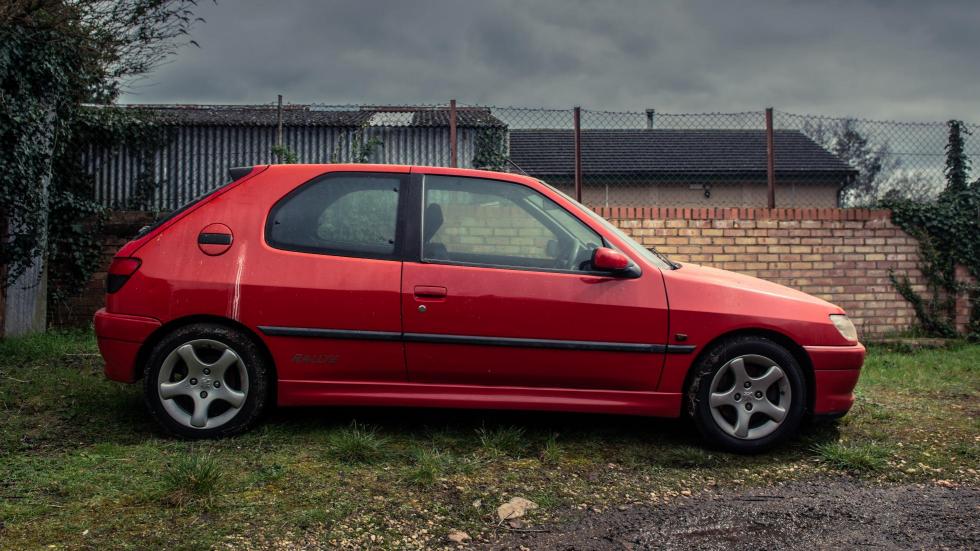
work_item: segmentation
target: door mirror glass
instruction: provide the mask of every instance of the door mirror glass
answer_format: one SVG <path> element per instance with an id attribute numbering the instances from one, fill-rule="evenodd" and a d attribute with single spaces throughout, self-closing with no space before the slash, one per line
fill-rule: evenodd
<path id="1" fill-rule="evenodd" d="M 626 277 L 639 277 L 640 273 L 639 269 L 627 256 L 620 252 L 606 247 L 599 247 L 594 250 L 591 263 L 594 270 L 608 272 Z"/>

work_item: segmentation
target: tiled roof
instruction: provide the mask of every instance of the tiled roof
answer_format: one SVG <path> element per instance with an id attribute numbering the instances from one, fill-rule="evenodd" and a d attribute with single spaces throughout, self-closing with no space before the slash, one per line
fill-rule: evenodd
<path id="1" fill-rule="evenodd" d="M 707 174 L 728 175 L 767 172 L 766 136 L 764 130 L 707 130 L 640 129 L 636 130 L 582 130 L 582 164 L 584 174 Z M 511 130 L 510 135 L 510 159 L 531 175 L 572 175 L 574 170 L 574 138 L 571 130 Z M 775 166 L 777 173 L 820 173 L 840 175 L 856 172 L 852 167 L 798 131 L 778 130 L 774 132 Z"/>
<path id="2" fill-rule="evenodd" d="M 449 108 L 404 107 L 323 108 L 315 106 L 290 104 L 283 107 L 283 125 L 288 126 L 313 126 L 352 127 L 365 125 L 382 126 L 449 127 Z M 184 105 L 128 104 L 120 106 L 129 109 L 137 109 L 151 113 L 165 124 L 176 126 L 275 126 L 277 122 L 277 107 L 270 105 Z M 504 126 L 500 120 L 492 116 L 488 108 L 457 108 L 457 125 L 462 128 L 473 127 Z"/>

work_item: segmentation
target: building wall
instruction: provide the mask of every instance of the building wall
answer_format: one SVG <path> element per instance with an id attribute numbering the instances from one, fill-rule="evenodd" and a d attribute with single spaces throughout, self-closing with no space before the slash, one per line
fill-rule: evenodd
<path id="1" fill-rule="evenodd" d="M 890 271 L 909 277 L 918 292 L 925 291 L 920 271 L 917 242 L 890 222 L 890 211 L 857 209 L 654 208 L 613 207 L 596 210 L 645 245 L 655 247 L 678 261 L 712 266 L 762 278 L 807 292 L 843 307 L 853 319 L 862 338 L 876 338 L 907 329 L 915 320 L 913 309 L 895 290 L 888 277 Z M 105 271 L 95 274 L 83 293 L 62 305 L 52 305 L 49 309 L 49 322 L 62 326 L 84 326 L 90 324 L 93 313 L 104 304 Z M 149 220 L 148 214 L 140 212 L 114 213 L 106 229 L 103 266 L 107 267 L 115 251 Z M 542 245 L 531 236 L 497 234 L 492 231 L 466 237 L 495 240 L 516 239 L 514 246 L 538 248 Z M 968 320 L 969 302 L 960 299 L 957 303 L 958 319 L 962 326 Z M 443 235 L 446 240 L 462 239 L 464 235 Z"/>
<path id="2" fill-rule="evenodd" d="M 92 148 L 84 160 L 94 178 L 96 200 L 111 208 L 169 211 L 228 182 L 228 168 L 276 162 L 271 150 L 276 142 L 276 128 L 269 126 L 183 126 L 165 128 L 167 143 L 144 162 L 138 153 L 124 148 L 118 151 Z M 444 127 L 372 127 L 364 128 L 365 140 L 376 138 L 383 144 L 375 147 L 369 161 L 375 163 L 450 166 L 449 129 Z M 350 162 L 354 134 L 361 129 L 311 126 L 309 127 L 284 127 L 283 143 L 295 153 L 299 163 Z M 461 168 L 471 168 L 478 129 L 461 127 L 457 133 L 458 163 Z M 140 182 L 140 177 L 148 167 L 156 186 L 147 186 Z"/>
<path id="3" fill-rule="evenodd" d="M 768 188 L 766 181 L 717 182 L 703 181 L 693 177 L 690 181 L 678 182 L 665 182 L 645 180 L 631 180 L 623 178 L 604 178 L 586 175 L 583 182 L 583 203 L 601 207 L 636 205 L 652 205 L 676 207 L 765 207 L 768 203 Z M 837 194 L 840 187 L 840 182 L 807 180 L 781 180 L 776 187 L 776 204 L 789 207 L 834 208 L 838 206 Z M 544 178 L 567 194 L 574 196 L 574 185 L 570 182 Z M 705 190 L 710 191 L 710 197 L 705 197 Z"/>

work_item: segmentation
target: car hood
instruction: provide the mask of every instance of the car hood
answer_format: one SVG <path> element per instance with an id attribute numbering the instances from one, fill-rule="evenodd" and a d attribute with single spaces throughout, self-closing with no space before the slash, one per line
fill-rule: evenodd
<path id="1" fill-rule="evenodd" d="M 702 288 L 706 285 L 727 290 L 726 295 L 732 299 L 741 302 L 748 300 L 754 303 L 776 301 L 790 301 L 820 307 L 832 313 L 843 312 L 840 308 L 824 300 L 791 288 L 755 277 L 715 268 L 685 263 L 679 269 L 663 271 L 670 296 L 671 287 L 678 286 L 688 287 L 692 285 Z"/>

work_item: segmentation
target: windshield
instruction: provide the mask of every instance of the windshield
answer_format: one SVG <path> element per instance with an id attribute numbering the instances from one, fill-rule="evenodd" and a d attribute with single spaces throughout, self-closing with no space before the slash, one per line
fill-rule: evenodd
<path id="1" fill-rule="evenodd" d="M 560 190 L 541 180 L 537 180 L 569 201 L 581 207 L 590 217 L 627 244 L 631 249 L 662 269 L 675 269 L 680 267 L 680 265 L 669 260 L 666 256 L 652 248 L 648 249 L 639 243 L 630 236 L 608 221 Z"/>

